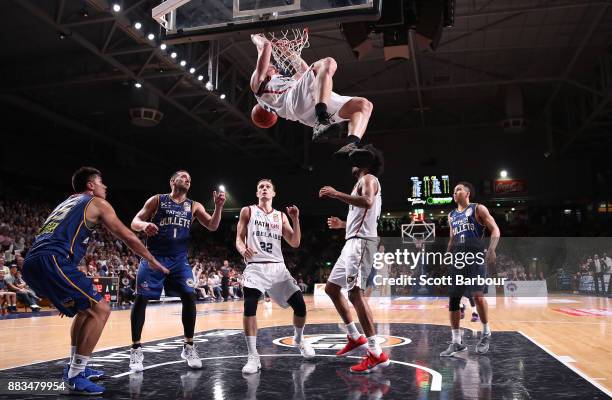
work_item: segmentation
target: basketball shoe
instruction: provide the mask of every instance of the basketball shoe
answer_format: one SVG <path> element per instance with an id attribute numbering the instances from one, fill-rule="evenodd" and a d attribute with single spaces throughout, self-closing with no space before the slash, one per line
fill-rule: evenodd
<path id="1" fill-rule="evenodd" d="M 130 362 L 129 367 L 131 371 L 137 372 L 141 372 L 144 370 L 143 363 L 144 359 L 144 355 L 142 349 L 142 347 L 139 347 L 135 349 L 131 348 L 130 351 Z"/>
<path id="2" fill-rule="evenodd" d="M 202 368 L 202 363 L 200 358 L 197 352 L 196 346 L 193 344 L 189 344 L 185 343 L 181 354 L 181 358 L 187 360 L 189 367 L 194 369 L 198 369 Z"/>
<path id="3" fill-rule="evenodd" d="M 359 364 L 355 365 L 350 368 L 350 373 L 361 374 L 367 374 L 375 371 L 390 364 L 389 358 L 387 354 L 383 352 L 377 357 L 372 353 L 368 350 L 366 355 Z"/>
<path id="4" fill-rule="evenodd" d="M 333 125 L 331 118 L 331 114 L 325 113 L 324 117 L 318 118 L 313 128 L 312 142 L 322 142 L 327 140 L 333 135 L 338 133 L 338 129 L 331 129 Z"/>
<path id="5" fill-rule="evenodd" d="M 70 378 L 65 382 L 69 390 L 72 394 L 85 395 L 99 395 L 105 392 L 105 388 L 104 387 L 97 385 L 86 378 L 84 373 L 82 372 L 72 378 Z"/>
<path id="6" fill-rule="evenodd" d="M 104 372 L 99 370 L 91 369 L 93 368 L 86 367 L 84 371 L 83 372 L 84 376 L 88 379 L 93 380 L 102 378 L 104 376 Z M 68 379 L 68 373 L 70 368 L 70 364 L 68 364 L 64 366 L 63 374 L 63 378 L 66 382 Z"/>
<path id="7" fill-rule="evenodd" d="M 315 351 L 309 342 L 308 342 L 304 339 L 302 339 L 297 345 L 298 349 L 299 348 L 300 352 L 304 358 L 311 358 L 315 357 Z"/>
<path id="8" fill-rule="evenodd" d="M 490 345 L 491 337 L 491 333 L 486 334 L 482 336 L 482 337 L 476 346 L 476 353 L 480 354 L 484 354 L 488 352 Z"/>
<path id="9" fill-rule="evenodd" d="M 456 354 L 467 350 L 467 346 L 465 344 L 459 343 L 451 343 L 448 348 L 444 351 L 440 353 L 440 357 L 450 357 L 455 355 Z"/>
<path id="10" fill-rule="evenodd" d="M 260 359 L 258 354 L 250 354 L 249 353 L 247 362 L 242 369 L 242 373 L 245 374 L 254 374 L 258 372 L 261 368 L 261 364 Z"/>
<path id="11" fill-rule="evenodd" d="M 347 335 L 348 342 L 343 348 L 336 353 L 336 356 L 340 357 L 349 355 L 359 350 L 367 348 L 368 344 L 366 337 L 364 335 L 360 335 L 358 339 L 354 340 L 349 336 Z"/>

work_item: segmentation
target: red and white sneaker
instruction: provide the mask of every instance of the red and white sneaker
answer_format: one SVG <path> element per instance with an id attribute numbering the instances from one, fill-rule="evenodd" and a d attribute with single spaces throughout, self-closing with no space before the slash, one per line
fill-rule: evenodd
<path id="1" fill-rule="evenodd" d="M 354 340 L 348 335 L 347 336 L 348 342 L 343 348 L 336 353 L 336 356 L 341 357 L 346 356 L 355 352 L 361 349 L 367 349 L 368 343 L 366 338 L 364 335 L 360 335 L 358 339 Z"/>
<path id="2" fill-rule="evenodd" d="M 360 363 L 351 367 L 350 370 L 351 373 L 360 374 L 367 374 L 375 371 L 380 368 L 388 366 L 390 363 L 389 357 L 386 353 L 382 352 L 378 358 L 368 350 L 366 357 L 364 357 Z"/>

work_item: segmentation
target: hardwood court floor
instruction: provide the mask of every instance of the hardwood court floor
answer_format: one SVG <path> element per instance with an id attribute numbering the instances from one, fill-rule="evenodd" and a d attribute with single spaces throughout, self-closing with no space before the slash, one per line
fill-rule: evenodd
<path id="1" fill-rule="evenodd" d="M 562 295 L 554 295 L 547 298 L 502 298 L 490 299 L 490 324 L 493 331 L 520 331 L 552 353 L 607 389 L 612 391 L 612 346 L 612 307 L 610 299 L 593 297 Z M 0 330 L 3 339 L 0 343 L 0 368 L 4 369 L 32 363 L 66 357 L 69 351 L 69 335 L 70 319 L 56 316 L 11 319 L 0 319 Z M 397 298 L 392 300 L 372 298 L 370 302 L 377 323 L 424 323 L 448 326 L 448 314 L 445 299 L 427 299 Z M 182 335 L 181 303 L 168 303 L 161 305 L 149 305 L 142 342 Z M 199 303 L 196 332 L 214 329 L 234 329 L 242 327 L 242 301 L 222 303 Z M 130 341 L 130 310 L 113 310 L 96 350 L 128 345 Z M 336 323 L 340 321 L 327 298 L 316 298 L 309 295 L 306 299 L 308 308 L 308 323 Z M 259 327 L 267 327 L 291 324 L 291 311 L 282 309 L 275 304 L 260 302 L 258 310 Z M 468 305 L 466 319 L 462 321 L 462 327 L 480 330 L 482 324 L 469 322 L 470 310 Z M 200 349 L 201 357 L 206 352 L 203 345 Z M 494 333 L 492 345 L 496 345 Z M 379 326 L 379 330 L 384 330 L 384 325 Z"/>

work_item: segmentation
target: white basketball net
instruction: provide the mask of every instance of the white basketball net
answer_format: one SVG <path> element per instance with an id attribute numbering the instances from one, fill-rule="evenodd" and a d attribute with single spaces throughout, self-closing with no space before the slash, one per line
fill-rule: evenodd
<path id="1" fill-rule="evenodd" d="M 278 67 L 290 72 L 294 74 L 298 71 L 301 64 L 301 53 L 303 49 L 309 47 L 308 34 L 308 28 L 302 29 L 294 29 L 278 32 L 265 33 L 265 35 L 272 45 L 272 55 Z"/>

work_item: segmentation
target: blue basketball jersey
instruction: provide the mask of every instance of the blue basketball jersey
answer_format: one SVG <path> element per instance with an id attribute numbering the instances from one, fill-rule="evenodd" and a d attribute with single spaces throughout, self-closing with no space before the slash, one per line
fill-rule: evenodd
<path id="1" fill-rule="evenodd" d="M 157 210 L 150 221 L 158 226 L 159 230 L 158 234 L 147 238 L 147 247 L 152 254 L 160 256 L 169 257 L 183 255 L 187 255 L 188 248 L 190 237 L 190 230 L 193 217 L 192 209 L 193 201 L 189 199 L 179 203 L 175 202 L 168 194 L 158 195 L 158 206 Z"/>
<path id="2" fill-rule="evenodd" d="M 457 246 L 464 245 L 472 247 L 476 246 L 480 247 L 485 233 L 485 226 L 477 221 L 476 214 L 477 203 L 470 203 L 462 212 L 455 208 L 449 215 L 449 219 L 451 234 L 453 237 L 453 245 Z"/>
<path id="3" fill-rule="evenodd" d="M 37 235 L 28 256 L 39 254 L 53 254 L 71 258 L 74 264 L 77 264 L 85 255 L 90 237 L 93 231 L 93 227 L 88 226 L 85 217 L 87 207 L 94 197 L 86 194 L 76 194 L 71 196 L 56 207 L 46 220 Z"/>

